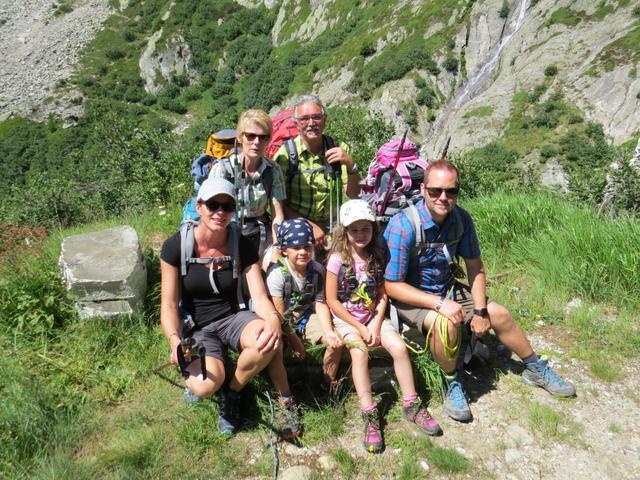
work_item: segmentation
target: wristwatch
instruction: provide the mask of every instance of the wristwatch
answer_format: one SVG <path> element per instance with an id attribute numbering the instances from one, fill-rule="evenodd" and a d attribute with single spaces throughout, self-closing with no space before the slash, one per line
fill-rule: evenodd
<path id="1" fill-rule="evenodd" d="M 485 318 L 489 316 L 487 308 L 486 307 L 484 308 L 478 308 L 480 309 L 474 308 L 473 310 L 473 314 L 477 316 L 479 316 Z"/>

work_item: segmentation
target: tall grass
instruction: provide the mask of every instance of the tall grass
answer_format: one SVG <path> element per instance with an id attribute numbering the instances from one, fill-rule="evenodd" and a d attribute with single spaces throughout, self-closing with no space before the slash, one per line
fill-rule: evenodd
<path id="1" fill-rule="evenodd" d="M 575 206 L 549 193 L 538 193 L 534 195 L 498 193 L 469 202 L 467 206 L 474 219 L 484 254 L 494 260 L 499 259 L 503 267 L 520 269 L 554 294 L 577 295 L 594 301 L 611 303 L 617 306 L 633 308 L 640 304 L 640 298 L 636 293 L 640 284 L 640 251 L 637 247 L 640 243 L 640 221 L 626 218 L 614 219 L 599 217 L 589 208 Z"/>

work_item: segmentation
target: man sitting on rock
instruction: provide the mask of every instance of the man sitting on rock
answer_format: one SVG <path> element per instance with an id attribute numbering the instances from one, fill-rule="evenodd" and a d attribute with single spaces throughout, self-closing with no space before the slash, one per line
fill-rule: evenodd
<path id="1" fill-rule="evenodd" d="M 330 137 L 323 135 L 327 116 L 325 108 L 319 98 L 313 95 L 303 95 L 297 102 L 294 108 L 294 117 L 299 133 L 288 146 L 286 141 L 272 159 L 278 163 L 286 179 L 287 198 L 285 204 L 285 214 L 287 218 L 305 217 L 312 226 L 316 249 L 325 247 L 331 219 L 337 220 L 339 205 L 342 201 L 343 191 L 336 191 L 336 183 L 339 178 L 341 185 L 346 185 L 346 195 L 350 198 L 357 198 L 360 190 L 358 169 L 345 144 L 336 145 Z"/>
<path id="2" fill-rule="evenodd" d="M 480 338 L 492 328 L 501 342 L 522 359 L 526 367 L 522 375 L 524 384 L 539 386 L 556 396 L 567 397 L 575 395 L 575 387 L 566 382 L 553 371 L 546 360 L 537 356 L 524 333 L 504 306 L 486 298 L 486 279 L 478 241 L 472 219 L 466 211 L 456 205 L 459 188 L 459 172 L 455 166 L 443 159 L 427 166 L 422 187 L 423 201 L 396 214 L 391 220 L 384 234 L 391 257 L 384 273 L 386 291 L 395 304 L 400 319 L 426 333 L 433 327 L 433 333 L 429 339 L 429 349 L 445 374 L 447 385 L 443 408 L 452 419 L 459 421 L 470 421 L 472 417 L 463 387 L 456 373 L 457 353 L 455 349 L 460 333 L 459 326 L 465 324 Z M 456 281 L 453 274 L 453 259 L 457 256 L 463 257 L 466 268 L 469 286 Z"/>

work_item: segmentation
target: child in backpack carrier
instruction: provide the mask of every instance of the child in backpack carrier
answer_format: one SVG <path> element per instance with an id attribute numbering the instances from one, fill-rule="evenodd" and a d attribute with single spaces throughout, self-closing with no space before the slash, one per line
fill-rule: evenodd
<path id="1" fill-rule="evenodd" d="M 267 273 L 267 286 L 275 307 L 282 318 L 283 332 L 287 351 L 293 358 L 302 360 L 305 356 L 305 349 L 301 336 L 312 344 L 322 341 L 328 346 L 324 354 L 323 367 L 326 388 L 330 387 L 336 376 L 342 351 L 341 342 L 332 327 L 330 312 L 324 300 L 324 269 L 319 263 L 313 260 L 313 247 L 314 239 L 312 227 L 305 219 L 291 219 L 282 221 L 278 228 L 277 236 L 282 254 L 277 263 L 272 264 Z M 283 356 L 282 351 L 278 353 L 281 360 Z"/>
<path id="2" fill-rule="evenodd" d="M 333 246 L 327 262 L 326 299 L 333 316 L 334 327 L 346 346 L 351 352 L 353 381 L 359 400 L 365 427 L 363 443 L 367 452 L 378 453 L 385 448 L 380 426 L 380 418 L 377 406 L 373 399 L 368 368 L 368 348 L 381 345 L 391 356 L 402 396 L 403 418 L 418 426 L 420 430 L 429 435 L 437 435 L 440 431 L 440 427 L 423 406 L 416 392 L 411 364 L 406 346 L 385 315 L 388 299 L 384 289 L 382 274 L 384 270 L 384 251 L 380 244 L 380 236 L 373 211 L 366 201 L 357 199 L 346 202 L 340 209 L 340 225 L 335 232 Z"/>

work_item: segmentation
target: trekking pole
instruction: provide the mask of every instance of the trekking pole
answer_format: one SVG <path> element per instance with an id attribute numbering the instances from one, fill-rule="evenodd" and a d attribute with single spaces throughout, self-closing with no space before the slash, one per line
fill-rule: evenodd
<path id="1" fill-rule="evenodd" d="M 383 200 L 380 205 L 380 208 L 377 213 L 378 216 L 382 216 L 386 209 L 389 199 L 391 193 L 391 189 L 393 184 L 393 179 L 395 175 L 404 144 L 408 133 L 408 129 L 406 129 L 404 133 L 400 144 L 398 150 L 388 182 L 386 187 L 385 194 Z"/>

